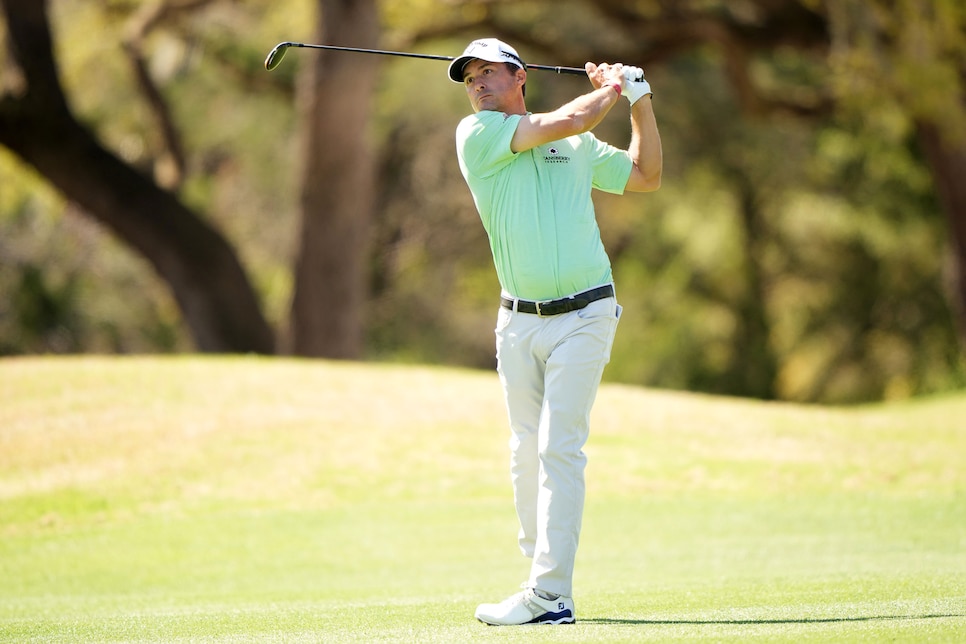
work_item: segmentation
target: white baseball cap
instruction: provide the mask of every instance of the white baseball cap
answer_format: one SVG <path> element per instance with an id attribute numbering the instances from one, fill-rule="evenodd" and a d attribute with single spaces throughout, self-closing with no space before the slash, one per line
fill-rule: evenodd
<path id="1" fill-rule="evenodd" d="M 515 49 L 509 45 L 495 38 L 476 39 L 468 45 L 461 56 L 452 61 L 448 70 L 448 74 L 451 80 L 457 83 L 463 83 L 463 69 L 468 62 L 474 59 L 478 59 L 490 62 L 509 62 L 522 69 L 527 68 Z"/>

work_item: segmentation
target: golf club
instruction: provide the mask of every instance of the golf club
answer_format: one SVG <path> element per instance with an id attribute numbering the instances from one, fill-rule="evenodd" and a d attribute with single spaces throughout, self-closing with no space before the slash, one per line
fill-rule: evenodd
<path id="1" fill-rule="evenodd" d="M 395 56 L 436 60 L 451 61 L 457 57 L 448 56 L 368 49 L 302 43 L 296 42 L 281 42 L 272 49 L 265 61 L 265 68 L 270 71 L 278 66 L 288 48 L 293 47 L 329 50 Z M 586 71 L 582 68 L 528 64 L 526 69 L 534 69 L 564 74 L 585 75 Z"/>

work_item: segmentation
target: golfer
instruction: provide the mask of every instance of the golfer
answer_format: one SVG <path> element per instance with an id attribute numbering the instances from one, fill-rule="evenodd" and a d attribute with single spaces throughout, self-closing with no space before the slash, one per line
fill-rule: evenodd
<path id="1" fill-rule="evenodd" d="M 510 427 L 510 472 L 519 524 L 519 547 L 532 562 L 522 591 L 497 604 L 481 604 L 475 618 L 488 624 L 509 625 L 536 623 L 562 624 L 575 623 L 572 580 L 583 511 L 585 455 L 582 450 L 589 434 L 589 417 L 603 371 L 608 360 L 622 308 L 616 302 L 610 262 L 602 244 L 591 197 L 592 188 L 614 193 L 655 191 L 661 185 L 662 149 L 651 101 L 651 90 L 640 69 L 616 64 L 584 65 L 593 89 L 552 112 L 533 114 L 525 107 L 526 66 L 515 49 L 495 38 L 474 40 L 449 67 L 449 78 L 464 85 L 474 113 L 461 121 L 456 132 L 458 161 L 487 233 L 502 290 L 501 305 L 495 330 L 498 371 L 504 392 Z M 623 96 L 630 101 L 632 133 L 627 151 L 598 141 L 591 131 Z"/>

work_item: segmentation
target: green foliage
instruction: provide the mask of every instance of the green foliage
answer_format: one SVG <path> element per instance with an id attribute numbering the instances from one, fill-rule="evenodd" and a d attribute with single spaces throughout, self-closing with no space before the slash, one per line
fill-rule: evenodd
<path id="1" fill-rule="evenodd" d="M 187 177 L 179 192 L 186 203 L 206 214 L 233 243 L 252 272 L 269 318 L 278 324 L 284 319 L 291 290 L 291 248 L 297 225 L 296 137 L 291 85 L 268 82 L 261 60 L 273 44 L 296 33 L 308 38 L 312 3 L 294 2 L 283 12 L 274 4 L 248 2 L 244 8 L 214 5 L 149 35 L 143 49 L 151 71 L 172 109 L 177 133 L 186 151 Z M 0 218 L 4 243 L 0 260 L 0 281 L 5 293 L 20 293 L 0 322 L 0 354 L 42 352 L 162 352 L 190 350 L 191 345 L 171 297 L 148 265 L 119 245 L 114 237 L 53 194 L 50 188 L 2 151 L 0 170 L 4 197 Z M 94 3 L 59 0 L 50 4 L 61 74 L 69 100 L 83 122 L 93 128 L 107 147 L 148 175 L 161 168 L 165 154 L 155 118 L 137 88 L 123 39 L 142 3 L 117 2 L 106 8 Z M 45 303 L 62 311 L 51 329 L 33 326 L 30 315 Z M 26 211 L 15 204 L 32 204 Z"/>
<path id="2" fill-rule="evenodd" d="M 789 348 L 792 357 L 785 375 L 789 396 L 805 399 L 847 400 L 896 397 L 943 388 L 943 382 L 962 383 L 966 372 L 956 341 L 955 324 L 942 278 L 948 262 L 946 222 L 939 218 L 930 180 L 910 140 L 907 122 L 894 111 L 891 119 L 872 119 L 843 128 L 831 125 L 820 133 L 809 169 L 823 195 L 794 200 L 783 232 L 788 255 L 782 283 L 791 292 L 782 298 L 782 326 L 787 332 L 793 324 L 801 328 L 800 351 Z M 812 376 L 805 376 L 808 353 L 814 357 Z M 783 342 L 795 342 L 785 335 Z"/>
<path id="3" fill-rule="evenodd" d="M 966 93 L 966 77 L 963 73 L 966 56 L 966 6 L 957 0 L 904 0 L 893 3 L 871 1 L 848 4 L 827 2 L 836 36 L 835 48 L 829 62 L 833 73 L 830 86 L 843 105 L 862 118 L 900 103 L 909 116 L 922 118 L 939 124 L 951 141 L 963 144 L 966 140 L 966 111 L 963 106 L 963 98 Z"/>
<path id="4" fill-rule="evenodd" d="M 869 2 L 808 4 L 827 13 L 835 41 L 828 57 L 789 45 L 751 57 L 748 74 L 764 95 L 818 110 L 829 92 L 847 109 L 839 117 L 756 116 L 737 101 L 733 76 L 718 50 L 699 46 L 647 65 L 665 148 L 665 186 L 655 195 L 596 198 L 625 313 L 606 379 L 661 387 L 809 401 L 851 402 L 910 396 L 966 386 L 966 371 L 943 278 L 948 252 L 945 227 L 929 173 L 914 145 L 912 117 L 935 116 L 952 136 L 962 125 L 955 101 L 962 91 L 964 5 L 956 0 Z M 139 43 L 152 76 L 166 101 L 185 152 L 186 174 L 177 194 L 230 238 L 255 283 L 268 318 L 280 329 L 287 325 L 300 191 L 297 77 L 309 52 L 293 52 L 269 75 L 261 63 L 275 42 L 313 39 L 317 4 L 308 0 L 248 0 L 173 11 Z M 493 367 L 493 319 L 498 289 L 482 227 L 454 160 L 452 132 L 469 107 L 461 89 L 444 78 L 445 63 L 391 59 L 382 68 L 370 140 L 378 151 L 381 169 L 372 237 L 366 356 L 371 359 Z M 63 352 L 162 352 L 191 350 L 175 306 L 149 267 L 50 191 L 30 170 L 0 153 L 0 293 L 0 354 Z M 154 115 L 139 91 L 123 45 L 145 3 L 51 1 L 62 78 L 74 109 L 108 147 L 147 174 L 164 175 L 167 152 Z M 572 0 L 565 3 L 383 2 L 384 45 L 437 53 L 459 52 L 481 23 L 489 29 L 508 25 L 520 38 L 520 51 L 534 63 L 580 64 L 584 58 L 638 51 L 636 42 L 610 27 L 601 6 Z M 551 109 L 587 88 L 584 80 L 533 73 L 527 86 L 532 110 Z M 597 133 L 618 146 L 627 141 L 626 105 L 622 102 Z M 649 21 L 661 18 L 661 3 L 637 2 L 626 10 Z M 551 56 L 540 44 L 569 42 Z"/>
<path id="5" fill-rule="evenodd" d="M 610 216 L 603 232 L 620 251 L 614 259 L 621 300 L 627 309 L 608 374 L 614 380 L 721 393 L 749 393 L 742 379 L 763 359 L 756 351 L 765 350 L 775 362 L 774 396 L 790 400 L 848 402 L 910 396 L 964 385 L 966 372 L 943 279 L 946 262 L 946 222 L 939 214 L 930 177 L 913 143 L 907 114 L 883 107 L 861 121 L 831 122 L 814 127 L 784 119 L 750 119 L 737 109 L 712 56 L 682 57 L 651 81 L 664 90 L 655 101 L 668 160 L 664 187 L 636 212 L 609 199 L 607 203 L 629 220 L 610 233 Z M 749 306 L 758 307 L 769 328 L 766 346 L 749 346 L 745 335 Z M 754 274 L 761 280 L 762 290 L 754 290 Z"/>
<path id="6" fill-rule="evenodd" d="M 180 330 L 179 313 L 168 295 L 141 260 L 61 199 L 34 173 L 18 164 L 5 150 L 0 150 L 0 261 L 0 347 L 0 354 L 97 352 L 118 353 L 188 350 L 188 345 Z"/>

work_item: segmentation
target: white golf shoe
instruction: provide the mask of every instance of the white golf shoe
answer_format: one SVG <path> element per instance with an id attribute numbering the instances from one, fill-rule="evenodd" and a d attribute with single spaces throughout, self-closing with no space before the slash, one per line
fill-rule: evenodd
<path id="1" fill-rule="evenodd" d="M 536 595 L 532 589 L 526 589 L 497 604 L 482 604 L 476 609 L 475 616 L 478 620 L 487 624 L 496 625 L 550 624 L 554 625 L 575 623 L 575 611 L 573 599 L 569 597 L 559 597 L 553 600 L 544 599 Z"/>

